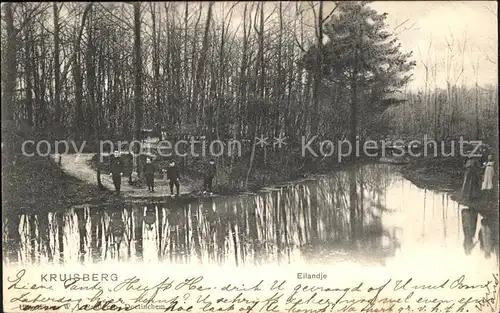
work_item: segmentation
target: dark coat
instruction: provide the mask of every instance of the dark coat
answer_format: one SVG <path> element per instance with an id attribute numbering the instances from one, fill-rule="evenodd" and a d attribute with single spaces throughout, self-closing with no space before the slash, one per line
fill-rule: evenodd
<path id="1" fill-rule="evenodd" d="M 205 175 L 207 177 L 214 177 L 216 174 L 216 166 L 217 165 L 213 164 L 214 165 L 208 164 L 206 168 Z"/>
<path id="2" fill-rule="evenodd" d="M 180 178 L 180 174 L 177 166 L 169 166 L 167 169 L 167 178 L 174 181 Z"/>
<path id="3" fill-rule="evenodd" d="M 110 167 L 110 171 L 114 176 L 119 175 L 123 172 L 124 166 L 124 164 L 121 158 L 119 157 L 112 156 L 111 158 Z"/>
<path id="4" fill-rule="evenodd" d="M 154 175 L 155 170 L 155 166 L 151 163 L 146 163 L 144 166 L 144 173 L 147 175 Z"/>
<path id="5" fill-rule="evenodd" d="M 472 200 L 477 198 L 480 194 L 481 184 L 481 169 L 478 160 L 471 159 L 466 162 L 466 171 L 462 187 L 462 199 L 466 201 Z"/>
<path id="6" fill-rule="evenodd" d="M 144 172 L 146 180 L 147 185 L 149 186 L 153 186 L 154 182 L 154 176 L 155 168 L 153 164 L 151 163 L 146 163 L 144 166 Z"/>

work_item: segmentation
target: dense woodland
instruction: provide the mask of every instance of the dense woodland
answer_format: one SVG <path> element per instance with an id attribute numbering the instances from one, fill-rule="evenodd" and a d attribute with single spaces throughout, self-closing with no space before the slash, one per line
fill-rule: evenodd
<path id="1" fill-rule="evenodd" d="M 266 164 L 272 160 L 279 164 L 288 164 L 289 159 L 300 153 L 300 136 L 316 134 L 329 138 L 382 137 L 392 134 L 397 137 L 410 138 L 426 134 L 439 140 L 461 135 L 497 142 L 498 93 L 497 86 L 466 87 L 459 73 L 448 70 L 448 88 L 440 91 L 434 82 L 437 75 L 444 75 L 435 62 L 420 60 L 402 47 L 385 22 L 387 14 L 371 9 L 368 2 L 313 2 L 223 2 L 79 3 L 2 3 L 2 125 L 13 121 L 18 133 L 46 139 L 103 140 L 137 139 L 142 128 L 158 124 L 167 131 L 169 139 L 187 135 L 204 135 L 211 139 L 247 139 L 252 143 L 259 134 L 271 137 L 282 134 L 290 138 L 289 145 L 274 154 L 272 145 L 265 149 L 248 148 L 241 160 L 230 159 L 232 172 L 234 162 L 244 162 L 246 182 L 256 164 Z M 411 77 L 411 71 L 418 62 L 425 64 L 428 81 L 425 88 L 417 93 L 407 93 L 408 103 L 396 105 L 384 101 L 388 94 L 404 90 Z M 454 58 L 460 58 L 460 51 L 453 50 Z M 450 48 L 465 47 L 455 42 Z"/>

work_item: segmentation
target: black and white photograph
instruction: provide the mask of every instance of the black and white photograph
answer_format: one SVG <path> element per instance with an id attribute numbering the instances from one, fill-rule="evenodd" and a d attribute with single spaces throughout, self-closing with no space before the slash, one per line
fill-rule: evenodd
<path id="1" fill-rule="evenodd" d="M 498 3 L 494 1 L 206 1 L 132 2 L 1 2 L 1 100 L 3 312 L 97 312 L 102 311 L 161 312 L 273 312 L 278 313 L 379 312 L 479 313 L 500 311 L 499 260 Z"/>

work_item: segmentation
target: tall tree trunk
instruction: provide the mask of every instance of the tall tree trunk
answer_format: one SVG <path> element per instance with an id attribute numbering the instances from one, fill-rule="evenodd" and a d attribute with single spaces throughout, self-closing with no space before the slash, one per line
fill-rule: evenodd
<path id="1" fill-rule="evenodd" d="M 191 63 L 191 81 L 189 85 L 190 87 L 190 108 L 189 112 L 190 112 L 188 121 L 191 123 L 197 120 L 197 115 L 196 117 L 198 107 L 198 103 L 196 97 L 197 90 L 196 89 L 197 81 L 196 83 L 197 75 L 197 69 L 198 67 L 196 63 L 197 59 L 197 49 L 198 32 L 194 31 L 193 33 L 192 40 Z M 200 3 L 199 13 L 196 21 L 194 25 L 194 29 L 197 30 L 202 15 L 202 11 L 203 3 Z"/>
<path id="2" fill-rule="evenodd" d="M 357 198 L 356 170 L 356 166 L 353 165 L 349 171 L 349 202 L 350 206 L 349 210 L 350 214 L 349 218 L 350 224 L 350 243 L 355 245 L 357 238 L 357 232 L 358 226 L 357 228 L 358 223 L 357 219 L 358 219 L 357 213 L 358 209 Z"/>
<path id="3" fill-rule="evenodd" d="M 42 38 L 40 48 L 35 48 L 35 58 L 33 61 L 33 67 L 35 70 L 34 74 L 35 82 L 35 96 L 38 107 L 37 111 L 38 113 L 36 117 L 37 123 L 37 127 L 40 134 L 46 135 L 46 132 L 48 124 L 48 119 L 46 99 L 46 86 L 47 82 L 46 71 L 46 66 L 45 62 L 38 62 L 35 60 L 45 60 L 46 52 L 45 42 Z M 42 27 L 41 33 L 41 37 L 44 38 L 44 30 Z"/>
<path id="4" fill-rule="evenodd" d="M 156 4 L 151 1 L 150 6 L 152 25 L 152 42 L 153 48 L 152 55 L 154 87 L 154 99 L 157 112 L 155 115 L 155 123 L 161 123 L 164 115 L 160 94 L 160 72 L 159 49 L 159 39 L 160 31 L 157 32 L 156 13 Z M 161 138 L 161 132 L 160 135 Z"/>
<path id="5" fill-rule="evenodd" d="M 350 131 L 350 141 L 351 147 L 355 147 L 357 136 L 357 116 L 358 80 L 357 82 L 358 77 L 359 47 L 358 42 L 361 38 L 355 38 L 354 60 L 353 69 L 351 73 L 351 79 L 350 86 L 351 90 Z M 357 156 L 354 148 L 351 150 L 350 159 L 352 163 L 352 168 L 350 171 L 350 215 L 351 237 L 352 242 L 356 241 L 357 209 L 357 202 L 356 179 L 356 162 Z M 355 37 L 360 37 L 358 32 Z"/>
<path id="6" fill-rule="evenodd" d="M 95 138 L 98 146 L 99 146 L 100 133 L 99 126 L 100 113 L 98 107 L 99 105 L 96 100 L 96 79 L 95 60 L 96 50 L 94 38 L 92 7 L 89 12 L 90 16 L 89 18 L 88 37 L 87 49 L 85 58 L 86 62 L 87 89 L 88 99 L 91 114 L 89 117 L 89 121 L 91 121 L 95 128 L 94 129 Z M 101 181 L 101 174 L 100 163 L 98 162 L 96 178 L 97 178 L 98 189 L 104 190 L 104 187 Z M 97 157 L 99 161 L 101 159 L 100 155 L 101 151 L 97 148 Z"/>
<path id="7" fill-rule="evenodd" d="M 75 51 L 73 55 L 73 60 L 72 65 L 73 75 L 75 87 L 75 120 L 74 127 L 75 125 L 74 133 L 79 134 L 78 137 L 81 137 L 81 133 L 80 131 L 84 125 L 83 102 L 83 80 L 81 67 L 80 60 L 80 52 L 76 50 L 80 50 L 80 41 L 76 41 L 74 47 Z"/>
<path id="8" fill-rule="evenodd" d="M 248 94 L 247 96 L 249 82 L 248 81 L 248 73 L 249 69 L 248 58 L 249 58 L 248 53 L 249 40 L 248 39 L 250 34 L 251 26 L 248 26 L 248 33 L 247 32 L 247 26 L 244 27 L 244 31 L 243 48 L 240 73 L 240 95 L 238 109 L 238 113 L 237 130 L 236 135 L 240 138 L 247 135 L 247 129 L 248 123 L 244 122 L 243 117 L 247 115 L 248 105 Z M 245 17 L 243 24 L 246 25 L 247 22 Z"/>
<path id="9" fill-rule="evenodd" d="M 56 126 L 59 126 L 61 115 L 60 94 L 61 90 L 60 75 L 60 36 L 59 9 L 58 5 L 55 1 L 53 4 L 54 32 L 54 100 L 53 98 L 55 110 L 54 122 Z"/>
<path id="10" fill-rule="evenodd" d="M 249 34 L 247 32 L 247 21 L 248 3 L 245 3 L 244 11 L 243 16 L 243 46 L 242 51 L 239 80 L 239 84 L 237 94 L 237 105 L 236 118 L 233 137 L 235 141 L 244 133 L 242 125 L 243 121 L 242 117 L 243 113 L 242 109 L 246 103 L 247 95 L 246 97 L 247 83 L 247 73 L 246 75 L 248 64 L 248 38 Z M 230 172 L 231 172 L 234 165 L 235 157 L 234 153 L 231 153 Z"/>
<path id="11" fill-rule="evenodd" d="M 93 3 L 91 1 L 86 7 L 83 14 L 78 34 L 76 36 L 74 43 L 74 49 L 71 58 L 72 67 L 75 86 L 75 110 L 76 112 L 73 132 L 81 138 L 81 130 L 84 126 L 83 101 L 83 79 L 80 61 L 80 45 L 86 19 L 89 12 L 92 7 Z"/>
<path id="12" fill-rule="evenodd" d="M 175 121 L 173 109 L 175 109 L 175 104 L 172 104 L 173 100 L 172 95 L 172 80 L 173 82 L 171 67 L 172 51 L 172 34 L 170 22 L 170 3 L 164 2 L 164 8 L 166 13 L 165 24 L 166 29 L 165 30 L 166 34 L 165 39 L 166 42 L 165 47 L 165 61 L 162 63 L 164 79 L 164 88 L 166 100 L 166 108 L 167 112 L 165 114 L 169 129 L 169 133 L 173 133 Z"/>
<path id="13" fill-rule="evenodd" d="M 187 51 L 188 43 L 188 29 L 189 7 L 189 2 L 186 1 L 185 4 L 184 25 L 183 46 L 184 47 L 183 52 L 183 56 L 184 78 L 184 86 L 185 84 L 184 92 L 186 96 L 187 103 L 191 103 L 191 91 L 189 86 L 188 55 L 188 49 Z M 186 108 L 188 112 L 189 112 L 189 108 Z"/>
<path id="14" fill-rule="evenodd" d="M 257 31 L 258 37 L 259 46 L 258 51 L 258 59 L 260 67 L 259 85 L 258 88 L 259 92 L 259 97 L 258 106 L 263 106 L 264 98 L 265 69 L 264 58 L 264 37 L 264 4 L 262 1 L 260 4 L 260 30 L 254 29 Z M 253 137 L 250 139 L 251 147 L 251 152 L 248 169 L 246 175 L 245 182 L 245 186 L 248 186 L 249 179 L 252 169 L 255 157 L 255 149 L 256 137 L 259 129 L 260 117 L 259 109 L 254 102 L 250 110 L 253 117 L 250 121 L 250 128 L 249 135 Z"/>
<path id="15" fill-rule="evenodd" d="M 201 52 L 200 57 L 198 61 L 194 88 L 193 97 L 193 102 L 197 104 L 201 110 L 199 113 L 203 112 L 204 95 L 200 95 L 202 90 L 202 87 L 205 83 L 205 79 L 204 74 L 207 55 L 208 49 L 208 39 L 212 14 L 213 2 L 210 2 L 207 13 L 207 17 L 205 27 Z M 201 120 L 202 114 L 198 114 L 197 118 Z M 202 123 L 196 123 L 199 125 Z"/>
<path id="16" fill-rule="evenodd" d="M 24 73 L 25 81 L 26 87 L 25 85 L 26 108 L 26 118 L 28 126 L 33 126 L 33 84 L 32 80 L 33 74 L 32 61 L 32 51 L 31 30 L 27 25 L 23 33 L 25 33 L 24 40 L 25 57 L 24 62 L 24 66 L 25 71 Z"/>
<path id="17" fill-rule="evenodd" d="M 13 121 L 15 88 L 16 80 L 16 53 L 17 49 L 16 36 L 16 30 L 14 26 L 13 3 L 8 2 L 4 4 L 5 19 L 7 38 L 6 48 L 2 74 L 4 89 L 2 95 L 2 122 Z"/>
<path id="18" fill-rule="evenodd" d="M 135 81 L 134 85 L 135 89 L 134 93 L 135 101 L 134 114 L 135 112 L 135 140 L 142 140 L 141 136 L 142 120 L 142 103 L 143 99 L 142 94 L 142 67 L 141 44 L 141 27 L 140 4 L 139 2 L 134 3 L 134 24 L 135 26 L 134 31 L 135 39 L 134 44 L 135 66 Z M 136 170 L 139 175 L 141 172 L 141 165 L 138 158 L 136 158 Z M 136 156 L 139 152 L 139 148 L 136 144 Z"/>
<path id="19" fill-rule="evenodd" d="M 481 132 L 479 118 L 479 100 L 480 102 L 479 95 L 478 75 L 479 71 L 479 59 L 477 59 L 475 70 L 475 126 L 476 136 L 475 140 L 479 140 L 481 136 Z"/>
<path id="20" fill-rule="evenodd" d="M 317 134 L 318 130 L 319 112 L 320 89 L 321 85 L 322 73 L 322 56 L 323 34 L 323 1 L 319 1 L 319 9 L 316 34 L 317 41 L 316 54 L 316 59 L 314 65 L 314 76 L 313 99 L 313 105 L 311 117 L 311 131 L 313 136 Z"/>

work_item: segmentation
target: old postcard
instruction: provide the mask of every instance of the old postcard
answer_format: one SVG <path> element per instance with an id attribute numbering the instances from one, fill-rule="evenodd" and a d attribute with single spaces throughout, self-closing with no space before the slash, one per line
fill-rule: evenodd
<path id="1" fill-rule="evenodd" d="M 497 3 L 484 1 L 279 1 L 168 2 L 2 2 L 1 7 L 2 179 L 3 312 L 267 312 L 286 313 L 359 312 L 495 313 L 500 311 L 498 169 L 498 64 Z"/>

